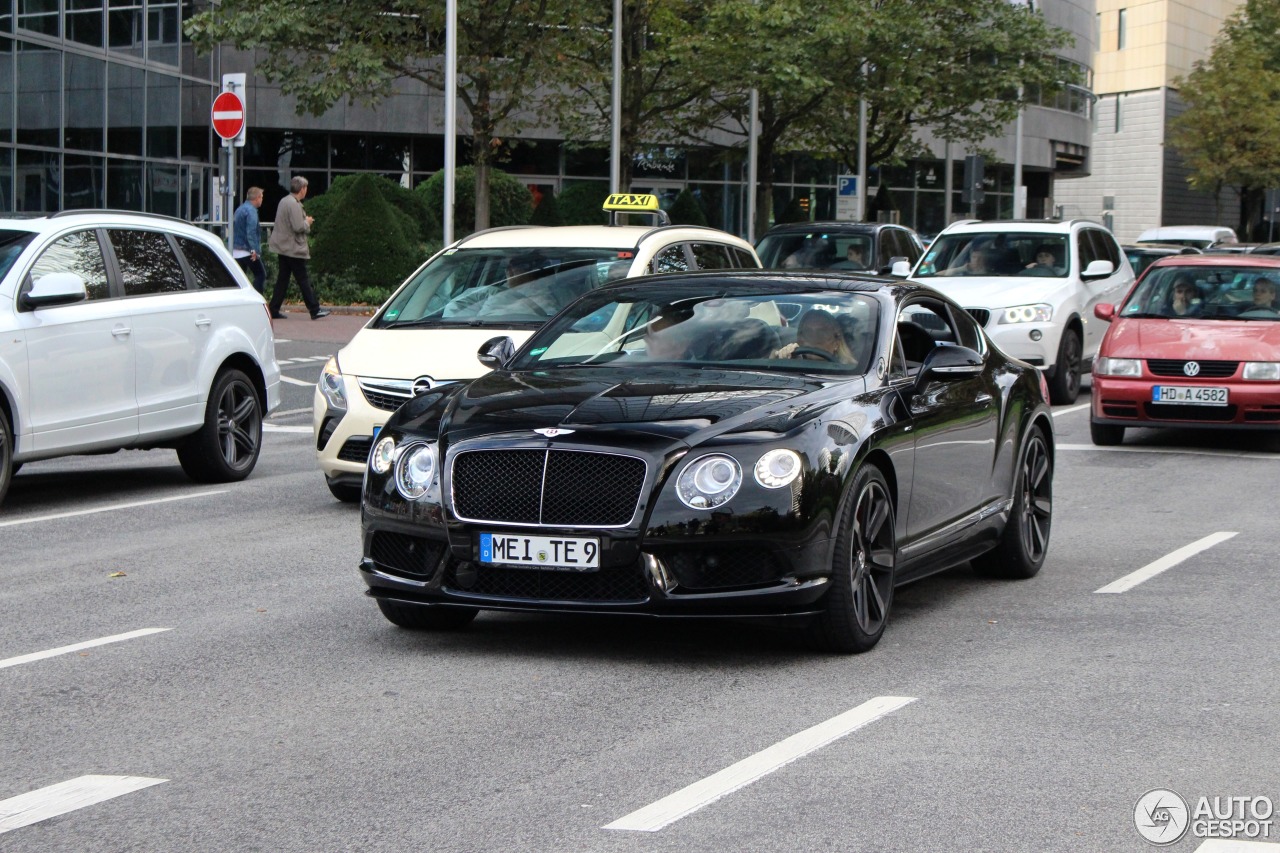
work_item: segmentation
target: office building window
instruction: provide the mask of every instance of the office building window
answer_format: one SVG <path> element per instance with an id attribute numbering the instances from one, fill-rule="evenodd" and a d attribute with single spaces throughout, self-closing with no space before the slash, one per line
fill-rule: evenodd
<path id="1" fill-rule="evenodd" d="M 143 119 L 145 111 L 145 73 L 142 69 L 115 63 L 108 63 L 108 89 L 111 94 L 108 103 L 107 130 L 107 149 L 109 153 L 139 156 L 143 155 Z M 107 184 L 111 184 L 110 165 Z"/>
<path id="2" fill-rule="evenodd" d="M 61 36 L 60 17 L 60 0 L 17 0 L 18 8 L 17 23 L 18 29 L 56 38 Z"/>
<path id="3" fill-rule="evenodd" d="M 16 93 L 17 117 L 17 140 L 19 144 L 57 147 L 60 142 L 61 123 L 62 55 L 59 51 L 22 41 L 18 42 Z"/>
<path id="4" fill-rule="evenodd" d="M 146 108 L 146 152 L 148 156 L 177 159 L 178 154 L 178 128 L 180 120 L 179 103 L 179 82 L 177 77 L 149 71 L 146 76 L 147 89 Z"/>
<path id="5" fill-rule="evenodd" d="M 104 0 L 66 0 L 66 38 L 79 44 L 99 48 L 104 47 L 105 21 Z"/>
<path id="6" fill-rule="evenodd" d="M 1127 9 L 1121 9 L 1118 11 L 1117 32 L 1117 49 L 1123 49 L 1126 47 Z"/>
<path id="7" fill-rule="evenodd" d="M 0 142 L 9 143 L 13 141 L 14 118 L 13 114 L 15 77 L 14 72 L 14 41 L 9 38 L 0 38 Z"/>
<path id="8" fill-rule="evenodd" d="M 104 152 L 106 62 L 94 58 L 68 53 L 66 59 L 65 113 L 64 146 L 71 149 L 78 149 L 100 153 Z"/>

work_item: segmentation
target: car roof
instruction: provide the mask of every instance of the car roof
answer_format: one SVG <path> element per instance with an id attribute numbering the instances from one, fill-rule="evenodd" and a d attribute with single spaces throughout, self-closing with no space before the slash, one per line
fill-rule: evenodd
<path id="1" fill-rule="evenodd" d="M 1068 233 L 1077 225 L 1086 225 L 1102 228 L 1101 224 L 1092 220 L 1081 219 L 1061 220 L 1018 220 L 961 220 L 946 227 L 938 236 L 945 234 L 957 234 L 1003 232 L 1062 234 Z"/>
<path id="2" fill-rule="evenodd" d="M 904 230 L 911 230 L 904 226 L 891 223 L 875 223 L 840 221 L 822 221 L 808 222 L 798 222 L 780 223 L 773 226 L 762 236 L 766 237 L 776 233 L 805 233 L 821 231 L 826 232 L 849 233 L 871 233 L 888 228 L 900 228 Z"/>
<path id="3" fill-rule="evenodd" d="M 1238 253 L 1234 254 L 1202 254 L 1170 255 L 1156 261 L 1151 267 L 1183 266 L 1212 268 L 1217 267 L 1256 267 L 1262 269 L 1280 269 L 1280 256 L 1260 255 L 1249 253 Z"/>
<path id="4" fill-rule="evenodd" d="M 1130 243 L 1122 245 L 1122 249 L 1127 252 L 1140 252 L 1150 254 L 1202 254 L 1201 250 L 1195 247 L 1181 244 L 1157 243 L 1148 243 L 1136 244 Z"/>
<path id="5" fill-rule="evenodd" d="M 938 296 L 945 301 L 954 301 L 928 286 L 889 276 L 879 276 L 863 272 L 831 270 L 806 270 L 751 269 L 747 270 L 714 270 L 653 275 L 637 278 L 621 279 L 596 289 L 593 293 L 607 290 L 638 289 L 679 279 L 695 285 L 701 281 L 735 284 L 767 284 L 785 292 L 796 292 L 817 288 L 868 293 L 882 292 L 894 288 L 924 292 Z"/>
<path id="6" fill-rule="evenodd" d="M 651 235 L 662 235 L 663 239 L 698 241 L 711 239 L 751 250 L 751 245 L 735 235 L 709 227 L 684 225 L 642 226 L 579 225 L 575 226 L 514 226 L 489 229 L 468 235 L 455 243 L 457 249 L 531 248 L 596 248 L 623 249 L 635 247 Z"/>
<path id="7" fill-rule="evenodd" d="M 45 233 L 71 227 L 95 226 L 100 227 L 121 224 L 157 226 L 190 234 L 195 233 L 208 236 L 213 233 L 186 220 L 161 214 L 109 209 L 74 209 L 36 217 L 12 217 L 0 219 L 0 229 L 28 231 L 32 233 Z"/>

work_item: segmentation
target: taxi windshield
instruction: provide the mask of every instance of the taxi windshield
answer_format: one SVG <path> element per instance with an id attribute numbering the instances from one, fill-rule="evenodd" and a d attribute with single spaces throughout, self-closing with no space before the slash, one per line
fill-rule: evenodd
<path id="1" fill-rule="evenodd" d="M 1023 277 L 1067 277 L 1070 273 L 1070 260 L 1065 236 L 1057 234 L 1004 232 L 982 233 L 967 232 L 940 236 L 930 246 L 913 278 L 966 276 Z"/>
<path id="2" fill-rule="evenodd" d="M 541 324 L 577 297 L 609 281 L 627 276 L 633 262 L 633 248 L 568 248 L 540 247 L 534 248 L 458 249 L 438 256 L 421 269 L 389 300 L 372 324 L 375 328 L 418 326 L 502 326 Z"/>
<path id="3" fill-rule="evenodd" d="M 846 376 L 866 374 L 872 364 L 879 311 L 878 302 L 866 294 L 820 290 L 783 293 L 761 285 L 730 285 L 708 290 L 688 286 L 664 287 L 651 282 L 642 287 L 611 288 L 583 299 L 530 339 L 511 369 L 518 370 L 607 365 L 632 370 L 657 363 L 764 371 L 796 371 Z"/>
<path id="4" fill-rule="evenodd" d="M 1239 320 L 1280 321 L 1280 305 L 1277 301 L 1277 288 L 1280 281 L 1280 268 L 1251 266 L 1188 266 L 1153 266 L 1137 286 L 1118 312 L 1121 317 L 1181 318 L 1211 320 Z"/>

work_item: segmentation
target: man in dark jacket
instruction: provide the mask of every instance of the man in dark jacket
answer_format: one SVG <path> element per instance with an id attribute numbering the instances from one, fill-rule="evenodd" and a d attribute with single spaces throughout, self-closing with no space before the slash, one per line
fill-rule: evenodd
<path id="1" fill-rule="evenodd" d="M 235 211 L 233 223 L 233 256 L 252 282 L 254 287 L 260 294 L 264 294 L 264 284 L 266 272 L 261 256 L 260 226 L 258 210 L 263 202 L 263 189 L 252 186 L 247 192 L 243 204 Z"/>

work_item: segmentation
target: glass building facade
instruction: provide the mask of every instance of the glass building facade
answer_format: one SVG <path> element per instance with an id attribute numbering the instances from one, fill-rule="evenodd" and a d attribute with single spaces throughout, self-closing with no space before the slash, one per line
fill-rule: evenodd
<path id="1" fill-rule="evenodd" d="M 113 208 L 156 212 L 193 220 L 206 218 L 216 170 L 209 117 L 212 99 L 216 92 L 214 58 L 198 55 L 182 37 L 182 20 L 207 5 L 176 0 L 0 0 L 0 212 L 39 214 L 74 208 Z"/>

